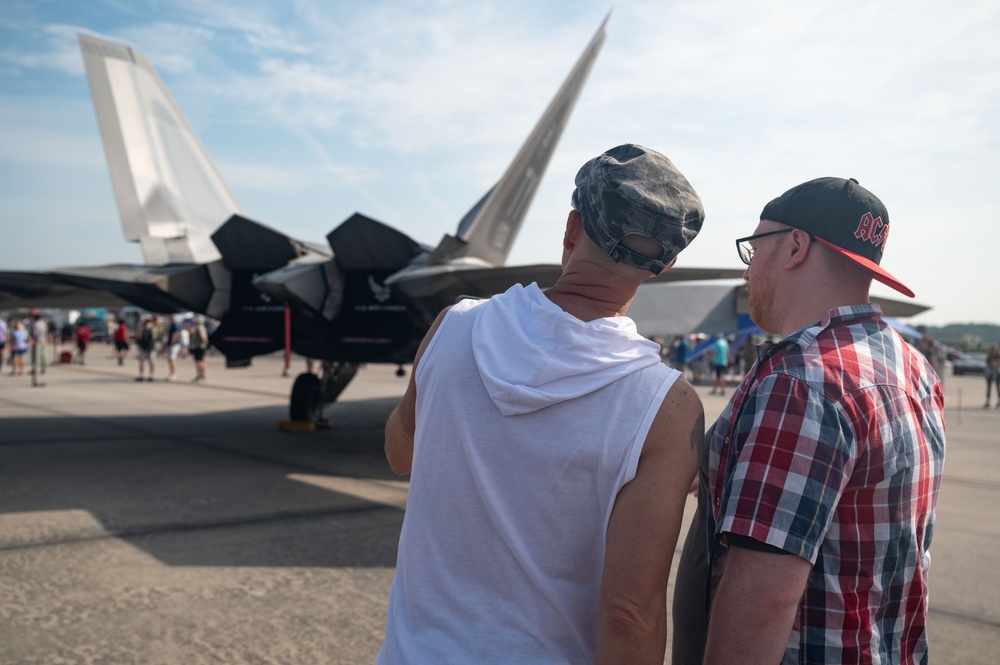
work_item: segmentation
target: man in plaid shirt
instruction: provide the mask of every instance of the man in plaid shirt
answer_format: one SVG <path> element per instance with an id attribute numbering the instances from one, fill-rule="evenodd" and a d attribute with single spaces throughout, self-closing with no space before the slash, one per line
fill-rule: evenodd
<path id="1" fill-rule="evenodd" d="M 821 178 L 793 188 L 764 207 L 755 235 L 736 241 L 746 272 L 751 317 L 762 329 L 782 335 L 781 343 L 761 345 L 757 361 L 708 435 L 710 492 L 710 618 L 705 663 L 927 663 L 927 582 L 935 507 L 944 461 L 943 393 L 939 379 L 923 357 L 887 326 L 877 305 L 869 304 L 868 291 L 873 277 L 912 298 L 912 292 L 879 266 L 890 224 L 883 203 L 853 180 Z"/>

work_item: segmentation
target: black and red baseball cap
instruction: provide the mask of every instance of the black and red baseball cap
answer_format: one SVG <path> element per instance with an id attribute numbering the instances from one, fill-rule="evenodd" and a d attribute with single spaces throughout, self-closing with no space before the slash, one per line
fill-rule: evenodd
<path id="1" fill-rule="evenodd" d="M 890 228 L 888 212 L 879 199 L 853 179 L 826 177 L 809 181 L 792 188 L 765 206 L 760 217 L 811 233 L 826 246 L 873 273 L 874 279 L 909 297 L 915 297 L 913 292 L 880 266 Z"/>

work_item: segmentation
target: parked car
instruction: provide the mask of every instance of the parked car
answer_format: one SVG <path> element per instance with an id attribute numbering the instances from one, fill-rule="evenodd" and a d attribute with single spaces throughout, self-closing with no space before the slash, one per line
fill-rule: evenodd
<path id="1" fill-rule="evenodd" d="M 110 339 L 107 321 L 106 320 L 93 317 L 89 317 L 83 316 L 77 321 L 75 327 L 85 323 L 91 331 L 91 342 L 106 342 Z"/>
<path id="2" fill-rule="evenodd" d="M 961 354 L 952 360 L 953 375 L 976 374 L 984 374 L 986 365 L 986 353 L 967 353 Z"/>

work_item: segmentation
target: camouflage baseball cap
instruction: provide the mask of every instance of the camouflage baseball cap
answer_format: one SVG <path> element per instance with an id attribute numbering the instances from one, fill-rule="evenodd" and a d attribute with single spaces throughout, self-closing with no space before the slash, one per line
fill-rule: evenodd
<path id="1" fill-rule="evenodd" d="M 572 200 L 573 208 L 579 212 L 583 226 L 591 240 L 617 262 L 657 274 L 663 271 L 697 235 L 704 221 L 704 209 L 700 198 L 688 181 L 666 156 L 635 144 L 624 144 L 609 150 L 586 163 L 577 173 Z M 657 242 L 663 248 L 659 256 L 647 256 L 621 242 L 629 235 L 644 236 Z"/>

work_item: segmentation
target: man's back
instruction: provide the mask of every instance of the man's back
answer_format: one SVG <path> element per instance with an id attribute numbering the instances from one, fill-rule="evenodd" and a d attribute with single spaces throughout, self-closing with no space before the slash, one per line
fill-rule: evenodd
<path id="1" fill-rule="evenodd" d="M 619 489 L 632 478 L 647 432 L 661 401 L 679 374 L 660 363 L 657 347 L 638 336 L 627 319 L 581 322 L 548 302 L 535 286 L 522 290 L 518 287 L 488 303 L 457 305 L 438 329 L 417 370 L 417 432 L 409 498 L 392 595 L 386 643 L 380 662 L 405 662 L 416 653 L 419 662 L 487 662 L 552 663 L 593 661 L 606 528 Z"/>
<path id="2" fill-rule="evenodd" d="M 386 423 L 386 457 L 395 473 L 413 472 L 380 663 L 583 662 L 661 664 L 667 635 L 665 600 L 671 562 L 704 427 L 704 411 L 694 390 L 660 362 L 659 347 L 639 335 L 625 314 L 641 283 L 669 268 L 701 228 L 705 213 L 697 193 L 667 157 L 634 144 L 623 144 L 590 160 L 578 171 L 562 244 L 562 275 L 548 292 L 517 286 L 483 304 L 461 303 L 437 318 L 417 351 L 408 388 Z"/>
<path id="3" fill-rule="evenodd" d="M 44 343 L 47 339 L 48 335 L 48 324 L 44 319 L 38 318 L 33 322 L 32 329 L 32 335 L 35 340 L 40 343 Z"/>
<path id="4" fill-rule="evenodd" d="M 29 337 L 27 329 L 22 325 L 18 324 L 10 334 L 12 341 L 12 350 L 26 350 Z"/>
<path id="5" fill-rule="evenodd" d="M 207 331 L 203 323 L 198 322 L 194 326 L 191 332 L 190 339 L 190 345 L 192 349 L 203 349 L 207 346 L 208 340 Z"/>
<path id="6" fill-rule="evenodd" d="M 139 336 L 138 345 L 141 350 L 148 352 L 153 350 L 155 343 L 155 331 L 152 325 L 147 322 L 142 328 Z"/>

